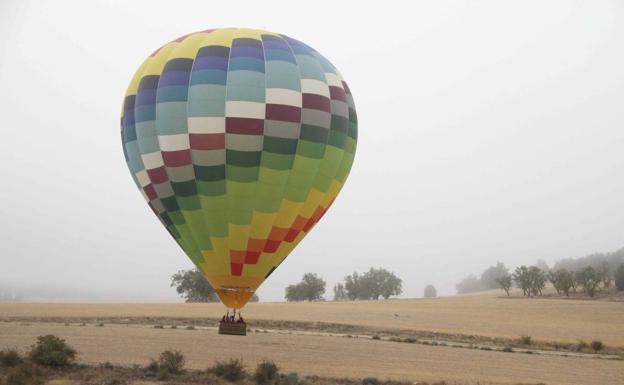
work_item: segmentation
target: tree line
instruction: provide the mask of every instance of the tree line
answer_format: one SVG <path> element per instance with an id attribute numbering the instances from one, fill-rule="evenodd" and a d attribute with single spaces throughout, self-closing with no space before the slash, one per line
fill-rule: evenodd
<path id="1" fill-rule="evenodd" d="M 402 294 L 402 280 L 393 273 L 381 268 L 371 268 L 367 272 L 361 273 L 355 272 L 345 277 L 343 281 L 333 286 L 334 301 L 345 300 L 377 300 L 381 298 L 387 299 L 392 296 L 396 296 Z M 306 273 L 298 283 L 287 286 L 285 292 L 285 299 L 288 301 L 315 301 L 324 300 L 324 296 L 326 289 L 326 283 L 319 275 L 312 273 Z"/>
<path id="2" fill-rule="evenodd" d="M 517 266 L 511 274 L 508 268 L 501 262 L 484 270 L 479 278 L 472 275 L 467 277 L 455 286 L 459 294 L 502 288 L 509 296 L 509 291 L 514 285 L 522 291 L 523 295 L 531 297 L 541 295 L 548 282 L 551 284 L 559 295 L 568 295 L 581 291 L 591 297 L 595 296 L 598 291 L 624 290 L 624 248 L 613 253 L 595 254 L 577 259 L 569 258 L 556 262 L 551 269 L 544 261 L 540 260 L 533 266 Z"/>

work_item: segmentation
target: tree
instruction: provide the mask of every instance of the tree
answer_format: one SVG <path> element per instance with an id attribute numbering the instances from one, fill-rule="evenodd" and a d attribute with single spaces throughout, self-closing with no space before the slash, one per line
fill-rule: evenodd
<path id="1" fill-rule="evenodd" d="M 617 268 L 615 275 L 615 283 L 616 289 L 620 291 L 624 291 L 624 263 Z"/>
<path id="2" fill-rule="evenodd" d="M 464 278 L 461 282 L 456 285 L 456 289 L 458 294 L 463 294 L 476 292 L 481 291 L 484 289 L 482 284 L 480 280 L 473 275 L 469 275 L 468 277 Z"/>
<path id="3" fill-rule="evenodd" d="M 427 285 L 424 290 L 424 298 L 436 298 L 437 296 L 437 292 L 436 288 L 432 285 Z"/>
<path id="4" fill-rule="evenodd" d="M 509 291 L 512 285 L 512 276 L 508 274 L 505 275 L 500 277 L 496 279 L 496 281 L 501 288 L 506 292 L 507 296 L 509 296 Z"/>
<path id="5" fill-rule="evenodd" d="M 505 276 L 509 274 L 508 270 L 503 263 L 497 262 L 496 266 L 491 266 L 484 270 L 480 278 L 481 284 L 482 289 L 496 289 L 499 285 L 497 281 L 499 278 Z"/>
<path id="6" fill-rule="evenodd" d="M 538 259 L 535 266 L 545 273 L 549 272 L 551 270 L 547 263 L 542 259 Z"/>
<path id="7" fill-rule="evenodd" d="M 369 299 L 378 300 L 380 296 L 387 300 L 391 296 L 402 294 L 402 280 L 392 273 L 382 268 L 376 269 L 372 267 L 369 271 L 361 275 L 356 272 L 344 278 L 344 286 L 348 299 Z"/>
<path id="8" fill-rule="evenodd" d="M 516 268 L 512 277 L 513 280 L 516 284 L 523 292 L 523 296 L 531 296 L 531 282 L 529 272 L 529 268 L 524 265 Z"/>
<path id="9" fill-rule="evenodd" d="M 541 269 L 536 266 L 531 266 L 528 271 L 529 277 L 528 276 L 529 281 L 530 289 L 533 296 L 542 295 L 542 291 L 544 288 L 547 280 L 545 274 Z"/>
<path id="10" fill-rule="evenodd" d="M 599 279 L 602 283 L 604 289 L 609 289 L 611 286 L 612 280 L 610 267 L 607 261 L 602 261 L 596 270 Z"/>
<path id="11" fill-rule="evenodd" d="M 555 289 L 557 293 L 558 294 L 562 293 L 561 292 L 559 277 L 559 276 L 556 272 L 551 270 L 546 274 L 547 278 L 551 283 Z"/>
<path id="12" fill-rule="evenodd" d="M 171 277 L 171 287 L 175 287 L 178 294 L 185 299 L 186 302 L 217 302 L 218 298 L 215 292 L 203 275 L 198 269 L 193 269 L 189 270 L 181 270 L 179 271 Z"/>
<path id="13" fill-rule="evenodd" d="M 579 278 L 584 290 L 590 297 L 594 297 L 596 291 L 600 283 L 600 276 L 593 267 L 589 266 L 579 272 Z"/>
<path id="14" fill-rule="evenodd" d="M 568 297 L 571 289 L 574 285 L 574 275 L 565 269 L 559 269 L 555 271 L 551 269 L 547 275 L 548 278 L 555 288 L 558 294 L 564 293 Z"/>
<path id="15" fill-rule="evenodd" d="M 336 284 L 335 284 L 333 289 L 334 293 L 334 301 L 340 301 L 349 299 L 347 292 L 343 283 L 338 283 Z"/>
<path id="16" fill-rule="evenodd" d="M 298 284 L 289 285 L 286 289 L 285 297 L 287 301 L 316 301 L 324 299 L 322 297 L 326 290 L 326 282 L 316 274 L 312 273 L 306 273 Z"/>

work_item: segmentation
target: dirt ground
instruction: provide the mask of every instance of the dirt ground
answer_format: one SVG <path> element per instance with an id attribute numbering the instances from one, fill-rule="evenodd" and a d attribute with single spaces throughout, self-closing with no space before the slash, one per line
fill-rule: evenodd
<path id="1" fill-rule="evenodd" d="M 495 352 L 379 341 L 367 339 L 306 335 L 286 335 L 270 333 L 251 333 L 246 337 L 220 336 L 213 330 L 157 329 L 143 325 L 66 326 L 62 324 L 27 322 L 1 322 L 0 327 L 0 349 L 14 346 L 24 351 L 41 334 L 54 334 L 64 338 L 78 350 L 80 362 L 96 364 L 108 361 L 114 364 L 128 365 L 135 364 L 143 365 L 165 348 L 179 349 L 187 356 L 189 368 L 201 369 L 210 366 L 217 360 L 241 357 L 250 368 L 263 359 L 269 359 L 279 364 L 285 372 L 293 371 L 303 375 L 313 375 L 360 378 L 370 376 L 385 379 L 434 382 L 443 380 L 452 383 L 493 383 L 500 384 L 529 383 L 544 383 L 550 385 L 615 385 L 624 384 L 624 361 Z"/>
<path id="2" fill-rule="evenodd" d="M 318 321 L 383 328 L 421 330 L 495 337 L 517 338 L 521 335 L 529 335 L 536 340 L 575 343 L 581 340 L 587 341 L 600 340 L 610 346 L 624 346 L 624 302 L 571 299 L 513 298 L 501 297 L 499 293 L 485 295 L 448 297 L 435 299 L 339 302 L 295 303 L 252 303 L 244 308 L 244 317 L 249 320 Z M 155 317 L 220 318 L 224 311 L 222 304 L 0 304 L 0 320 L 15 317 Z"/>

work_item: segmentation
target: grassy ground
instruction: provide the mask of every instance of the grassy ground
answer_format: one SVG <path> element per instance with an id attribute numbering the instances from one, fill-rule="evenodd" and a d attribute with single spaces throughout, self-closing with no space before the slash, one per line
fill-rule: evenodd
<path id="1" fill-rule="evenodd" d="M 278 362 L 284 371 L 298 372 L 301 376 L 312 376 L 361 378 L 371 376 L 385 380 L 434 383 L 440 381 L 463 384 L 504 384 L 527 383 L 564 384 L 624 384 L 624 361 L 591 358 L 596 356 L 585 354 L 535 351 L 531 354 L 518 353 L 519 335 L 531 335 L 530 349 L 566 350 L 568 344 L 597 339 L 606 343 L 608 352 L 623 352 L 624 330 L 620 321 L 624 318 L 624 303 L 611 301 L 499 298 L 495 295 L 480 295 L 421 300 L 396 300 L 375 302 L 273 303 L 250 304 L 243 312 L 252 330 L 277 329 L 271 333 L 253 332 L 246 337 L 218 336 L 215 330 L 201 328 L 186 330 L 187 325 L 212 326 L 224 310 L 219 304 L 0 304 L 0 348 L 15 347 L 25 351 L 38 335 L 51 333 L 61 336 L 78 349 L 80 362 L 93 365 L 108 361 L 116 365 L 144 365 L 166 347 L 177 349 L 187 354 L 189 368 L 202 369 L 217 359 L 241 358 L 251 367 L 265 358 Z M 471 344 L 462 348 L 429 344 L 430 340 L 463 341 Z M 380 339 L 339 337 L 334 333 L 378 335 Z M 490 350 L 489 346 L 500 347 L 514 345 L 514 353 Z M 419 343 L 395 343 L 400 340 L 416 338 Z M 481 343 L 487 344 L 485 348 L 469 349 Z M 167 325 L 161 329 L 153 325 Z"/>
<path id="2" fill-rule="evenodd" d="M 400 329 L 464 335 L 473 335 L 514 339 L 522 335 L 530 335 L 536 340 L 569 343 L 583 341 L 601 340 L 609 346 L 624 346 L 624 329 L 621 322 L 624 318 L 624 302 L 604 301 L 509 298 L 492 295 L 462 296 L 433 299 L 374 301 L 305 303 L 251 303 L 244 310 L 245 318 L 251 322 L 255 320 L 312 321 L 387 329 Z M 0 319 L 96 317 L 154 317 L 177 318 L 220 318 L 224 310 L 221 304 L 0 304 Z"/>
<path id="3" fill-rule="evenodd" d="M 117 365 L 144 365 L 161 351 L 167 348 L 181 350 L 188 358 L 188 367 L 202 370 L 217 360 L 240 358 L 252 367 L 266 358 L 280 363 L 284 370 L 312 376 L 361 378 L 371 376 L 386 380 L 463 383 L 468 384 L 484 383 L 501 384 L 526 383 L 603 385 L 624 383 L 624 365 L 622 361 L 512 353 L 392 342 L 360 338 L 340 338 L 328 336 L 267 333 L 251 333 L 246 337 L 219 336 L 214 330 L 160 329 L 138 325 L 91 325 L 83 326 L 46 323 L 0 323 L 0 348 L 13 346 L 25 352 L 38 335 L 53 334 L 63 337 L 79 351 L 79 362 L 94 365 L 107 361 Z"/>

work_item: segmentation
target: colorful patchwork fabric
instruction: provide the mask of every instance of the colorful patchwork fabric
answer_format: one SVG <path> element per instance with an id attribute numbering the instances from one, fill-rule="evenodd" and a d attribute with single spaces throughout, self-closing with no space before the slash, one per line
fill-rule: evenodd
<path id="1" fill-rule="evenodd" d="M 346 83 L 333 65 L 316 51 L 303 43 L 283 35 L 261 30 L 228 28 L 192 33 L 166 44 L 148 57 L 135 74 L 126 92 L 121 119 L 121 133 L 125 158 L 133 178 L 150 207 L 173 237 L 214 288 L 227 307 L 241 308 L 261 283 L 268 277 L 327 211 L 345 182 L 352 165 L 357 142 L 357 118 L 352 96 Z"/>

